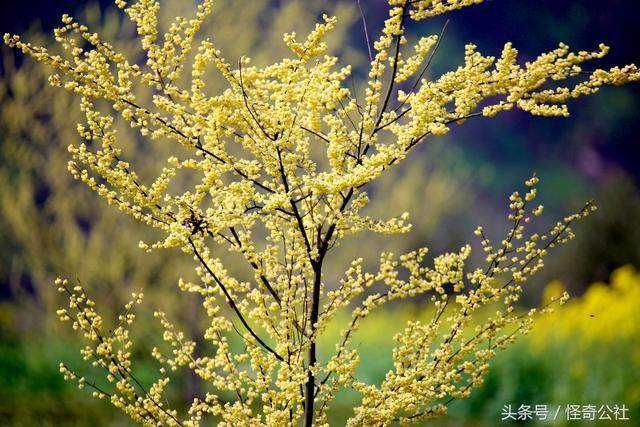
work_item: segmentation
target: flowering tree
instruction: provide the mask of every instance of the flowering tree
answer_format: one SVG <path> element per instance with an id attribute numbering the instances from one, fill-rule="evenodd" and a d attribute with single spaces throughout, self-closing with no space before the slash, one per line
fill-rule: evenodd
<path id="1" fill-rule="evenodd" d="M 68 163 L 67 145 L 77 137 L 76 128 L 68 124 L 83 121 L 85 114 L 75 107 L 76 95 L 47 86 L 49 70 L 35 61 L 21 61 L 16 65 L 13 50 L 1 46 L 0 51 L 1 70 L 0 87 L 0 232 L 5 249 L 0 255 L 0 282 L 11 289 L 15 325 L 29 325 L 30 330 L 45 333 L 49 331 L 46 312 L 60 304 L 51 283 L 57 275 L 71 275 L 91 284 L 91 293 L 94 299 L 108 299 L 111 307 L 103 306 L 102 317 L 109 322 L 130 297 L 131 291 L 153 282 L 153 288 L 146 288 L 145 303 L 154 306 L 169 290 L 173 292 L 179 273 L 192 270 L 189 256 L 177 256 L 171 251 L 159 251 L 143 256 L 136 245 L 129 245 L 131 235 L 151 241 L 158 232 L 113 209 L 104 209 L 103 201 L 85 189 L 77 190 L 83 183 L 74 183 L 70 174 L 60 173 Z M 281 55 L 289 49 L 281 41 L 284 23 L 300 18 L 308 22 L 316 17 L 319 7 L 293 0 L 275 9 L 269 0 L 253 0 L 240 11 L 223 5 L 231 4 L 232 0 L 218 0 L 215 14 L 207 19 L 206 25 L 216 29 L 216 44 L 235 57 L 249 52 L 263 58 Z M 106 38 L 130 59 L 141 57 L 135 35 L 135 25 L 122 18 L 120 10 L 111 6 L 103 11 L 95 3 L 79 9 L 76 17 Z M 174 151 L 171 145 L 155 146 L 152 153 L 145 144 L 138 144 L 136 132 L 127 132 L 128 122 L 116 116 L 113 128 L 118 129 L 118 146 L 127 151 L 127 159 L 141 176 L 150 176 L 163 167 L 166 160 Z M 181 0 L 164 0 L 158 19 L 158 28 L 167 28 L 175 16 L 192 10 L 193 6 Z M 354 7 L 348 8 L 342 3 L 338 3 L 330 10 L 339 16 L 342 24 L 358 20 Z M 47 47 L 55 47 L 56 42 L 46 33 L 36 29 L 28 31 L 30 41 Z M 163 303 L 163 311 L 179 323 L 184 323 L 184 306 Z M 224 89 L 224 80 L 214 73 L 207 73 L 205 82 L 210 91 Z M 150 103 L 152 93 L 139 86 L 135 93 L 139 102 Z M 331 43 L 343 46 L 346 29 L 332 33 Z M 249 31 L 232 25 L 240 19 L 244 24 L 261 31 Z M 423 167 L 426 155 L 421 157 L 414 168 Z M 355 60 L 363 60 L 365 55 L 358 55 Z M 117 228 L 119 232 L 113 235 L 110 231 Z M 441 182 L 436 175 L 432 182 Z M 147 320 L 138 318 L 138 325 Z M 235 271 L 243 271 L 239 264 Z"/>
<path id="2" fill-rule="evenodd" d="M 515 107 L 535 115 L 567 116 L 567 100 L 596 92 L 601 86 L 639 80 L 640 73 L 634 65 L 584 73 L 581 64 L 604 56 L 609 49 L 602 44 L 597 51 L 572 53 L 565 44 L 521 66 L 515 49 L 508 42 L 499 58 L 482 56 L 473 44 L 466 46 L 464 64 L 432 81 L 424 77 L 439 46 L 439 36 L 421 37 L 410 49 L 406 38 L 407 24 L 481 2 L 477 0 L 389 0 L 390 15 L 372 49 L 368 83 L 361 92 L 349 86 L 351 67 L 337 68 L 338 58 L 326 54 L 325 36 L 336 26 L 336 18 L 327 17 L 301 42 L 294 33 L 283 36 L 293 55 L 265 67 L 252 66 L 248 57 L 230 64 L 209 38 L 195 45 L 195 36 L 214 7 L 212 0 L 202 1 L 193 20 L 179 16 L 164 35 L 157 30 L 158 0 L 115 1 L 136 25 L 147 62 L 136 64 L 66 14 L 54 35 L 65 51 L 60 55 L 22 41 L 18 36 L 5 35 L 5 42 L 55 69 L 50 82 L 79 94 L 86 121 L 77 128 L 84 142 L 70 146 L 69 171 L 114 206 L 166 234 L 161 241 L 139 243 L 144 250 L 178 248 L 194 257 L 198 282 L 180 281 L 180 289 L 200 295 L 210 321 L 202 337 L 214 349 L 208 355 L 201 344 L 186 338 L 162 311 L 155 312 L 164 329 L 165 350 L 154 347 L 153 356 L 162 364 L 157 381 L 147 387 L 134 373 L 129 329 L 143 294 L 134 294 L 116 326 L 106 326 L 82 286 L 60 279 L 55 283 L 70 301 L 58 314 L 84 333 L 88 343 L 81 353 L 106 375 L 106 383 L 86 379 L 62 363 L 61 370 L 67 378 L 92 388 L 95 397 L 106 398 L 140 424 L 193 426 L 210 416 L 222 425 L 327 425 L 327 412 L 339 390 L 350 387 L 363 397 L 347 424 L 355 426 L 414 422 L 443 415 L 452 400 L 466 397 L 480 383 L 495 352 L 529 330 L 535 309 L 521 315 L 514 310 L 525 281 L 541 269 L 548 251 L 572 238 L 571 224 L 594 209 L 590 202 L 540 234 L 525 228 L 533 217 L 542 214 L 542 206 L 535 205 L 537 176 L 527 180 L 524 193 L 515 192 L 510 196 L 509 231 L 494 245 L 480 226 L 476 231 L 486 256 L 486 265 L 464 272 L 471 246 L 426 261 L 426 247 L 397 257 L 384 252 L 377 271 L 365 272 L 362 259 L 353 260 L 336 287 L 330 288 L 323 272 L 332 251 L 345 237 L 365 231 L 387 234 L 409 233 L 408 214 L 384 220 L 365 215 L 368 184 L 402 162 L 420 142 L 447 133 L 451 125 L 476 116 L 491 117 Z M 433 304 L 433 320 L 410 322 L 394 339 L 393 366 L 379 385 L 357 379 L 358 352 L 350 343 L 364 317 L 388 302 L 425 295 Z M 112 128 L 117 113 L 145 138 L 177 142 L 175 155 L 150 183 L 134 171 Z M 214 390 L 194 399 L 186 414 L 169 406 L 164 397 L 171 371 L 187 366 Z M 337 312 L 352 306 L 352 316 L 326 358 L 319 359 L 319 339 Z M 237 279 L 223 263 L 222 251 L 229 251 L 252 272 L 252 280 Z M 203 76 L 215 68 L 229 85 L 222 93 L 209 95 Z M 145 105 L 132 89 L 147 86 L 153 101 Z M 229 339 L 235 332 L 243 338 L 243 351 L 233 351 Z M 575 85 L 557 87 L 553 82 L 574 79 Z M 491 315 L 482 316 L 482 307 L 492 307 Z"/>

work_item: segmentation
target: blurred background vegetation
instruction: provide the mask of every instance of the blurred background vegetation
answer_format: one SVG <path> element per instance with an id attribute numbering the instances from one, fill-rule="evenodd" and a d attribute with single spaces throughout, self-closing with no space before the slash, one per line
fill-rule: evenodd
<path id="1" fill-rule="evenodd" d="M 600 95 L 575 102 L 571 119 L 538 119 L 514 111 L 491 121 L 469 121 L 445 138 L 429 142 L 412 158 L 373 188 L 371 213 L 411 212 L 415 231 L 409 236 L 391 239 L 364 235 L 347 242 L 335 255 L 334 278 L 341 273 L 341 262 L 357 252 L 374 265 L 380 251 L 406 251 L 425 244 L 435 253 L 456 248 L 470 238 L 477 223 L 489 230 L 502 230 L 506 195 L 535 170 L 542 179 L 542 196 L 552 216 L 559 216 L 593 197 L 601 210 L 578 227 L 576 240 L 556 253 L 545 272 L 529 285 L 523 305 L 538 305 L 549 292 L 565 286 L 576 299 L 556 314 L 542 319 L 532 334 L 498 357 L 485 384 L 473 397 L 452 407 L 454 425 L 492 425 L 498 422 L 503 404 L 626 404 L 636 425 L 640 415 L 640 312 L 636 307 L 640 290 L 640 214 L 638 150 L 640 91 L 637 86 L 604 90 Z M 157 326 L 149 315 L 159 306 L 188 330 L 198 330 L 197 299 L 177 291 L 177 278 L 191 275 L 192 261 L 178 251 L 145 253 L 136 247 L 139 239 L 151 240 L 150 231 L 112 209 L 83 186 L 74 182 L 66 171 L 66 146 L 77 139 L 75 125 L 81 114 L 72 95 L 47 87 L 47 70 L 2 48 L 0 70 L 0 389 L 0 424 L 13 426 L 108 425 L 129 425 L 118 412 L 65 384 L 56 370 L 61 359 L 79 365 L 78 341 L 57 324 L 54 312 L 58 304 L 52 283 L 56 276 L 78 277 L 107 311 L 106 318 L 116 315 L 132 291 L 144 288 L 148 307 L 139 324 L 141 377 L 153 375 L 147 349 Z M 505 41 L 512 40 L 525 60 L 563 40 L 577 49 L 590 49 L 601 41 L 613 46 L 612 53 L 602 64 L 638 62 L 637 22 L 640 6 L 636 0 L 591 0 L 570 0 L 555 2 L 494 0 L 450 15 L 451 21 L 431 72 L 435 76 L 461 62 L 464 42 L 473 41 L 483 52 L 498 53 Z M 362 77 L 367 55 L 356 1 L 282 0 L 223 0 L 205 30 L 232 61 L 245 54 L 261 64 L 286 54 L 281 33 L 294 30 L 304 34 L 323 11 L 339 15 L 341 24 L 330 40 L 335 52 Z M 108 2 L 30 0 L 3 6 L 0 32 L 19 32 L 38 44 L 50 45 L 49 33 L 63 12 L 72 12 L 131 56 L 138 52 L 132 26 Z M 376 382 L 390 365 L 391 336 L 411 317 L 429 316 L 429 307 L 419 304 L 392 308 L 369 319 L 357 338 L 366 355 L 360 370 L 362 377 Z M 142 176 L 167 157 L 171 147 L 145 144 L 122 128 L 120 143 L 127 147 Z M 381 23 L 387 13 L 384 0 L 361 1 L 372 33 Z M 166 0 L 162 20 L 192 10 L 192 1 Z M 194 379 L 184 378 L 173 386 L 177 402 L 197 392 Z M 445 19 L 435 19 L 414 27 L 413 34 L 440 33 Z M 346 416 L 353 397 L 347 393 L 335 410 L 336 425 Z"/>

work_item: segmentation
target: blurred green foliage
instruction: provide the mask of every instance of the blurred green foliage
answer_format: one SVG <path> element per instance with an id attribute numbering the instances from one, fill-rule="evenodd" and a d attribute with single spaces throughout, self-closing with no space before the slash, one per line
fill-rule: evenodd
<path id="1" fill-rule="evenodd" d="M 586 222 L 570 247 L 560 249 L 558 257 L 549 263 L 549 268 L 543 277 L 547 280 L 559 279 L 566 283 L 570 291 L 577 293 L 582 291 L 585 283 L 593 281 L 606 281 L 611 272 L 620 266 L 628 264 L 640 267 L 640 193 L 631 178 L 623 174 L 614 174 L 601 182 L 596 188 L 592 188 L 590 194 L 599 208 L 596 214 Z"/>

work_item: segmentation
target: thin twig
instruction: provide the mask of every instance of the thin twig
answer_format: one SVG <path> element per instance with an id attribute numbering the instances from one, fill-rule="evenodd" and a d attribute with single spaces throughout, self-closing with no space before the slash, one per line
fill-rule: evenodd
<path id="1" fill-rule="evenodd" d="M 368 27 L 365 15 L 363 9 L 361 5 L 361 0 L 357 0 L 357 3 L 361 16 L 363 27 L 365 37 L 370 61 L 371 62 L 373 61 L 373 57 L 372 53 L 370 40 L 368 31 Z"/>

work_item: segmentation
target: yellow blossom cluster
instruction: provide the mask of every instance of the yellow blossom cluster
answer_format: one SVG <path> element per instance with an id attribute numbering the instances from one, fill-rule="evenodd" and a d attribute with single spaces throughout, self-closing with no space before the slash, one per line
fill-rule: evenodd
<path id="1" fill-rule="evenodd" d="M 80 351 L 85 361 L 90 361 L 92 366 L 104 372 L 104 376 L 113 390 L 105 390 L 105 387 L 78 375 L 75 371 L 62 362 L 59 370 L 67 380 L 75 381 L 80 389 L 87 387 L 91 389 L 94 397 L 101 399 L 109 399 L 112 404 L 123 411 L 135 421 L 145 425 L 151 420 L 156 424 L 176 425 L 178 415 L 176 411 L 162 406 L 163 391 L 170 380 L 165 376 L 160 378 L 149 387 L 145 387 L 133 373 L 131 354 L 133 343 L 129 335 L 129 329 L 135 318 L 133 307 L 142 303 L 143 293 L 132 293 L 132 299 L 124 306 L 125 312 L 119 318 L 119 324 L 112 330 L 106 331 L 101 317 L 95 310 L 95 302 L 89 298 L 80 284 L 71 288 L 67 280 L 57 279 L 55 283 L 59 292 L 66 294 L 69 302 L 68 308 L 61 308 L 57 313 L 63 322 L 71 322 L 74 330 L 81 331 L 89 344 Z"/>
<path id="2" fill-rule="evenodd" d="M 610 344 L 616 341 L 633 343 L 635 363 L 640 363 L 640 353 L 637 349 L 637 338 L 640 334 L 640 314 L 634 305 L 640 295 L 640 274 L 632 265 L 619 268 L 612 273 L 610 283 L 597 282 L 592 284 L 582 296 L 573 299 L 565 307 L 550 315 L 540 318 L 528 339 L 536 351 L 543 352 L 544 343 L 555 342 L 560 343 L 567 340 L 578 341 L 576 353 L 598 343 Z M 561 282 L 554 281 L 545 288 L 545 299 L 549 301 L 565 290 Z"/>
<path id="3" fill-rule="evenodd" d="M 476 116 L 492 116 L 515 107 L 535 115 L 566 116 L 568 99 L 594 93 L 605 84 L 622 84 L 640 79 L 636 66 L 594 71 L 573 86 L 552 87 L 554 82 L 582 77 L 582 63 L 603 57 L 609 48 L 573 53 L 565 44 L 524 64 L 518 62 L 517 51 L 508 43 L 499 58 L 481 55 L 473 44 L 466 47 L 462 66 L 435 79 L 425 77 L 442 35 L 421 38 L 408 50 L 408 24 L 482 1 L 478 0 L 389 0 L 389 17 L 373 47 L 368 83 L 361 93 L 349 84 L 351 66 L 338 67 L 338 58 L 328 55 L 325 37 L 336 26 L 336 19 L 328 16 L 301 42 L 294 33 L 283 36 L 293 55 L 263 67 L 252 66 L 248 57 L 231 64 L 211 40 L 193 41 L 214 7 L 213 0 L 200 1 L 194 18 L 177 17 L 163 35 L 158 28 L 159 0 L 117 1 L 136 26 L 145 60 L 126 57 L 67 14 L 55 35 L 63 51 L 59 54 L 23 41 L 19 36 L 5 35 L 4 42 L 54 69 L 50 82 L 78 94 L 87 121 L 77 126 L 81 141 L 70 146 L 69 171 L 111 204 L 165 234 L 160 242 L 139 242 L 142 249 L 178 248 L 194 258 L 198 281 L 180 281 L 179 289 L 199 295 L 210 322 L 202 337 L 215 349 L 213 355 L 200 355 L 194 338 L 186 338 L 160 310 L 155 314 L 164 330 L 164 348 L 151 352 L 162 366 L 158 380 L 147 388 L 134 377 L 128 325 L 135 319 L 131 309 L 143 298 L 136 293 L 117 327 L 108 333 L 82 288 L 56 283 L 69 297 L 70 307 L 59 312 L 61 320 L 71 320 L 89 342 L 82 355 L 105 373 L 112 388 L 104 390 L 63 365 L 61 371 L 80 386 L 87 386 L 144 425 L 196 426 L 209 415 L 222 426 L 327 425 L 327 413 L 339 389 L 351 388 L 363 396 L 348 425 L 388 425 L 394 422 L 415 422 L 444 414 L 450 401 L 466 397 L 482 380 L 493 354 L 530 329 L 534 311 L 519 316 L 514 310 L 525 281 L 541 269 L 548 251 L 572 238 L 571 224 L 594 209 L 590 203 L 542 233 L 528 232 L 526 225 L 544 209 L 535 205 L 537 177 L 526 182 L 527 191 L 510 196 L 509 231 L 501 241 L 494 243 L 478 228 L 487 265 L 466 271 L 471 246 L 436 257 L 430 267 L 425 248 L 400 256 L 382 253 L 378 272 L 364 272 L 362 259 L 355 259 L 335 290 L 323 274 L 329 253 L 344 237 L 364 231 L 386 234 L 409 233 L 408 213 L 395 218 L 373 218 L 362 213 L 369 201 L 367 185 L 404 159 L 420 142 L 449 131 L 451 124 Z M 426 295 L 437 309 L 432 322 L 412 322 L 395 338 L 394 367 L 380 384 L 368 384 L 354 375 L 359 357 L 350 340 L 362 319 L 386 302 Z M 175 144 L 175 153 L 156 177 L 140 177 L 119 144 L 113 122 L 119 114 L 137 133 L 157 144 Z M 164 395 L 171 373 L 187 367 L 218 392 L 234 395 L 232 403 L 211 392 L 195 399 L 185 415 L 169 408 Z M 318 339 L 338 311 L 353 306 L 353 314 L 333 352 L 320 360 Z M 237 279 L 222 262 L 222 250 L 234 253 L 252 274 L 252 280 Z M 489 305 L 499 306 L 495 314 L 469 334 L 470 321 L 480 308 Z M 209 94 L 203 75 L 217 71 L 228 83 L 221 93 Z M 239 333 L 245 345 L 241 352 L 231 350 L 229 336 Z M 151 94 L 147 103 L 134 95 L 140 86 Z M 410 91 L 399 83 L 414 80 Z"/>

